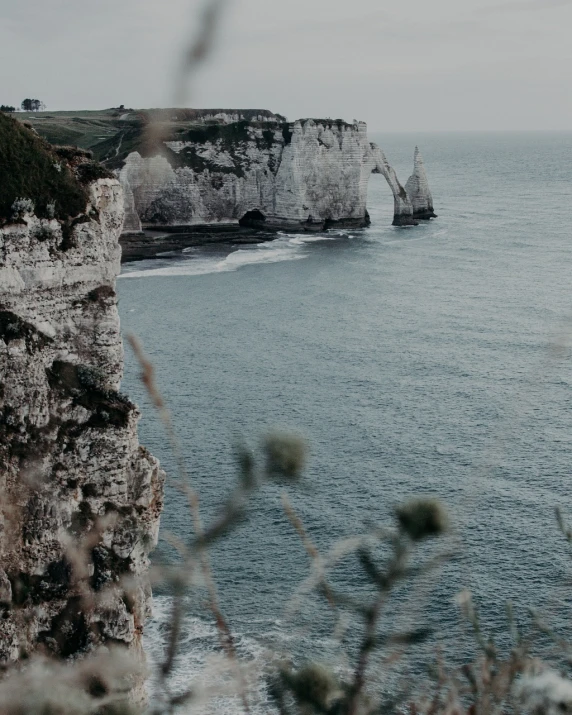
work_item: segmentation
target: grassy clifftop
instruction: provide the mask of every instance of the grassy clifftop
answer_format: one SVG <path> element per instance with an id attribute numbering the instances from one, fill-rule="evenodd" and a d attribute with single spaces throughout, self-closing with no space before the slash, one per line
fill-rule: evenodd
<path id="1" fill-rule="evenodd" d="M 9 220 L 14 212 L 12 206 L 17 199 L 29 199 L 33 202 L 36 214 L 40 217 L 66 219 L 71 216 L 76 216 L 84 211 L 87 200 L 87 193 L 83 184 L 76 176 L 64 158 L 57 151 L 24 125 L 0 112 L 0 220 Z"/>
<path id="2" fill-rule="evenodd" d="M 121 166 L 126 156 L 135 149 L 145 156 L 151 150 L 146 141 L 146 129 L 151 123 L 160 128 L 159 135 L 175 140 L 203 142 L 221 139 L 227 144 L 232 144 L 248 137 L 247 127 L 252 124 L 264 128 L 278 124 L 286 126 L 286 118 L 267 110 L 255 109 L 203 109 L 171 109 L 127 110 L 107 109 L 95 111 L 21 113 L 16 118 L 28 120 L 41 137 L 54 144 L 68 144 L 91 150 L 98 161 L 104 162 L 106 167 L 113 169 Z M 239 122 L 226 123 L 216 115 L 240 116 Z"/>

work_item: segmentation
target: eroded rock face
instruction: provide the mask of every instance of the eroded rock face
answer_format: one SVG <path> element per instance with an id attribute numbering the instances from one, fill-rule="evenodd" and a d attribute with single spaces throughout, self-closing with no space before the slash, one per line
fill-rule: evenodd
<path id="1" fill-rule="evenodd" d="M 142 226 L 185 226 L 234 222 L 261 227 L 297 230 L 320 230 L 335 225 L 366 226 L 369 222 L 366 206 L 369 177 L 373 170 L 385 176 L 394 195 L 396 225 L 414 224 L 412 203 L 380 149 L 369 142 L 365 123 L 307 119 L 291 123 L 240 123 L 232 135 L 228 129 L 218 137 L 214 129 L 209 136 L 191 132 L 189 137 L 164 141 L 164 151 L 144 157 L 137 151 L 130 153 L 118 173 L 126 195 L 126 231 L 137 231 Z"/>
<path id="2" fill-rule="evenodd" d="M 148 554 L 157 539 L 164 475 L 155 459 L 137 443 L 138 409 L 118 391 L 124 362 L 114 282 L 120 267 L 119 235 L 123 224 L 123 193 L 115 179 L 100 179 L 88 186 L 89 200 L 84 217 L 63 232 L 61 223 L 26 214 L 17 222 L 0 227 L 0 665 L 5 665 L 40 649 L 64 657 L 73 656 L 100 642 L 120 643 L 139 651 L 143 624 L 150 609 L 150 592 L 147 580 Z"/>
<path id="3" fill-rule="evenodd" d="M 437 217 L 434 211 L 432 194 L 430 190 L 424 163 L 418 147 L 416 147 L 414 157 L 414 169 L 413 173 L 406 183 L 405 189 L 412 203 L 413 213 L 414 218 L 425 220 Z"/>

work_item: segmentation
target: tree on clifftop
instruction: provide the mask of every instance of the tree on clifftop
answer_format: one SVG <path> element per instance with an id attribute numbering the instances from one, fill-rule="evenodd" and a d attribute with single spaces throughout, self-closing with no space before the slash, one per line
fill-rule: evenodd
<path id="1" fill-rule="evenodd" d="M 21 106 L 22 110 L 31 112 L 36 111 L 41 111 L 46 109 L 46 106 L 41 100 L 27 98 L 22 101 Z"/>
<path id="2" fill-rule="evenodd" d="M 1 112 L 12 113 L 16 111 L 16 107 L 9 105 L 0 105 L 0 110 Z"/>

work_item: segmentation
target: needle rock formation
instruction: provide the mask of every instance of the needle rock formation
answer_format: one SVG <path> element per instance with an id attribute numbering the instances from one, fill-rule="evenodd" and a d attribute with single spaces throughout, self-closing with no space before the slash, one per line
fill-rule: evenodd
<path id="1" fill-rule="evenodd" d="M 410 199 L 413 210 L 413 217 L 417 219 L 426 220 L 437 217 L 434 211 L 433 204 L 433 200 L 429 186 L 424 163 L 418 147 L 416 146 L 414 156 L 414 172 L 406 183 L 405 190 Z"/>

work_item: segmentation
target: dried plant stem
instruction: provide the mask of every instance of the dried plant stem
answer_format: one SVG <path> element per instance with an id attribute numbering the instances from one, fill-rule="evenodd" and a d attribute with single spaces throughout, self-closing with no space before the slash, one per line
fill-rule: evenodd
<path id="1" fill-rule="evenodd" d="M 188 98 L 188 88 L 190 79 L 211 53 L 226 0 L 207 0 L 200 18 L 198 30 L 193 40 L 184 52 L 183 60 L 180 66 L 174 89 L 175 105 L 185 105 Z"/>
<path id="2" fill-rule="evenodd" d="M 373 606 L 367 616 L 365 625 L 366 631 L 360 650 L 358 662 L 355 671 L 351 697 L 348 710 L 348 715 L 356 715 L 359 707 L 359 699 L 365 683 L 367 667 L 370 655 L 375 647 L 377 625 L 385 599 L 385 592 L 381 592 L 378 596 Z"/>
<path id="3" fill-rule="evenodd" d="M 171 419 L 170 414 L 155 380 L 155 373 L 153 365 L 145 356 L 140 341 L 132 334 L 127 337 L 142 370 L 141 379 L 158 412 L 165 427 L 171 448 L 176 460 L 179 474 L 179 487 L 187 496 L 191 511 L 196 539 L 200 542 L 204 534 L 197 492 L 191 487 L 182 452 Z M 204 580 L 209 596 L 209 607 L 214 616 L 222 647 L 232 663 L 240 688 L 241 699 L 246 713 L 251 713 L 246 692 L 246 684 L 239 665 L 233 636 L 220 608 L 216 586 L 212 573 L 207 550 L 201 547 L 200 554 L 200 562 Z M 182 599 L 180 594 L 176 594 L 173 609 L 170 643 L 166 660 L 161 671 L 166 678 L 172 667 L 176 651 L 182 616 Z"/>
<path id="4" fill-rule="evenodd" d="M 299 516 L 297 515 L 286 494 L 284 492 L 281 497 L 284 510 L 290 522 L 298 534 L 308 554 L 312 560 L 317 572 L 327 600 L 333 610 L 338 611 L 337 606 L 329 585 L 326 578 L 323 560 L 317 548 L 308 535 Z"/>

